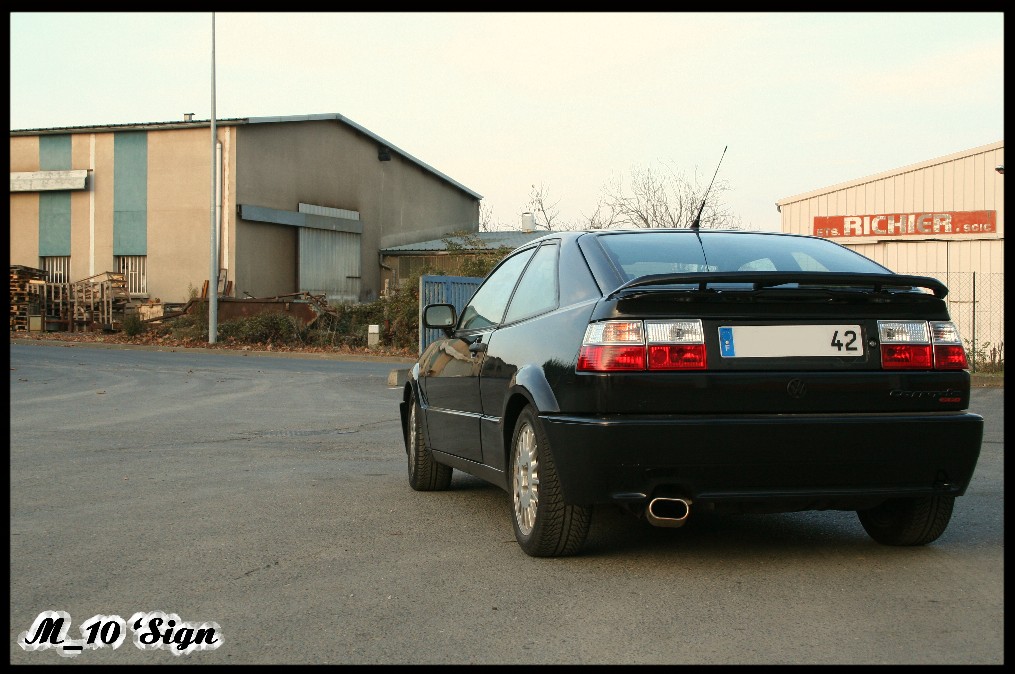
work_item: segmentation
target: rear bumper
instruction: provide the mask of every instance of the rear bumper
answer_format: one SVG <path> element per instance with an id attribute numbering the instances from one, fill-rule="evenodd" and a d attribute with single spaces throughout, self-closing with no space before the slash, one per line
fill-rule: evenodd
<path id="1" fill-rule="evenodd" d="M 576 504 L 619 502 L 631 505 L 660 494 L 692 498 L 697 506 L 727 506 L 743 510 L 776 511 L 819 509 L 858 509 L 872 506 L 890 497 L 942 494 L 958 496 L 965 492 L 978 460 L 982 437 L 983 418 L 973 413 L 908 414 L 680 416 L 676 415 L 605 417 L 546 415 L 541 418 L 551 446 L 566 503 Z"/>

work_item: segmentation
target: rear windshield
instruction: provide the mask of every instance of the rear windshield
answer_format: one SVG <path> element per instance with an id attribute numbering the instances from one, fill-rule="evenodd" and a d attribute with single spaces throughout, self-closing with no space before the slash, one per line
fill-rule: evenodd
<path id="1" fill-rule="evenodd" d="M 640 231 L 600 235 L 599 241 L 626 282 L 645 275 L 696 272 L 773 271 L 841 272 L 858 273 L 891 273 L 888 269 L 859 254 L 833 242 L 822 239 L 770 233 L 750 232 L 700 232 L 700 238 L 690 231 L 662 232 Z"/>

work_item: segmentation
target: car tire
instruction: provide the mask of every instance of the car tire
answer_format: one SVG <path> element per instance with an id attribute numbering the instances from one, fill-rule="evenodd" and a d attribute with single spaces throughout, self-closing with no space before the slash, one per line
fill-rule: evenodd
<path id="1" fill-rule="evenodd" d="M 860 522 L 870 537 L 879 543 L 896 546 L 915 546 L 928 544 L 938 538 L 945 530 L 951 518 L 955 497 L 942 495 L 925 497 L 891 499 L 874 508 L 856 511 Z"/>
<path id="2" fill-rule="evenodd" d="M 527 405 L 518 417 L 512 436 L 509 463 L 512 522 L 517 542 L 526 554 L 536 557 L 556 557 L 576 554 L 583 546 L 589 532 L 592 507 L 565 504 L 549 441 L 532 407 Z"/>
<path id="3" fill-rule="evenodd" d="M 410 399 L 409 415 L 406 433 L 406 444 L 409 484 L 415 491 L 437 491 L 447 489 L 451 482 L 453 469 L 436 461 L 426 443 L 422 427 L 422 411 L 414 393 Z"/>

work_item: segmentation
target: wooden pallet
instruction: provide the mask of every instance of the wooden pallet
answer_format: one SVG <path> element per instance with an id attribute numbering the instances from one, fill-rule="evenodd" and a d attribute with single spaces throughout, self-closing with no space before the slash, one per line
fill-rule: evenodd
<path id="1" fill-rule="evenodd" d="M 10 279 L 10 319 L 11 331 L 27 331 L 29 327 L 29 315 L 41 315 L 43 330 L 48 325 L 64 326 L 66 330 L 85 329 L 118 329 L 129 307 L 133 306 L 126 278 L 123 273 L 107 271 L 72 283 L 49 283 L 45 281 L 47 274 L 44 270 L 11 264 Z"/>
<path id="2" fill-rule="evenodd" d="M 40 269 L 16 265 L 10 265 L 10 331 L 29 331 L 29 313 L 40 312 L 43 301 L 42 295 L 45 284 L 46 272 Z"/>
<path id="3" fill-rule="evenodd" d="M 125 277 L 122 273 L 108 271 L 70 284 L 72 311 L 72 327 L 84 329 L 92 329 L 97 326 L 103 329 L 115 329 L 122 324 L 124 313 L 131 300 Z"/>

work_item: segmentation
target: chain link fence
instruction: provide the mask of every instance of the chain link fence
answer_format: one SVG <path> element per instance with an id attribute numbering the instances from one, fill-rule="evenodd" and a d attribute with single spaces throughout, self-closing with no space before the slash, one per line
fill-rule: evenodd
<path id="1" fill-rule="evenodd" d="M 975 372 L 1004 372 L 1004 273 L 951 272 L 947 273 L 923 273 L 918 275 L 930 276 L 943 282 L 949 290 L 946 300 L 951 318 L 957 325 L 964 342 L 970 363 L 970 369 Z"/>

